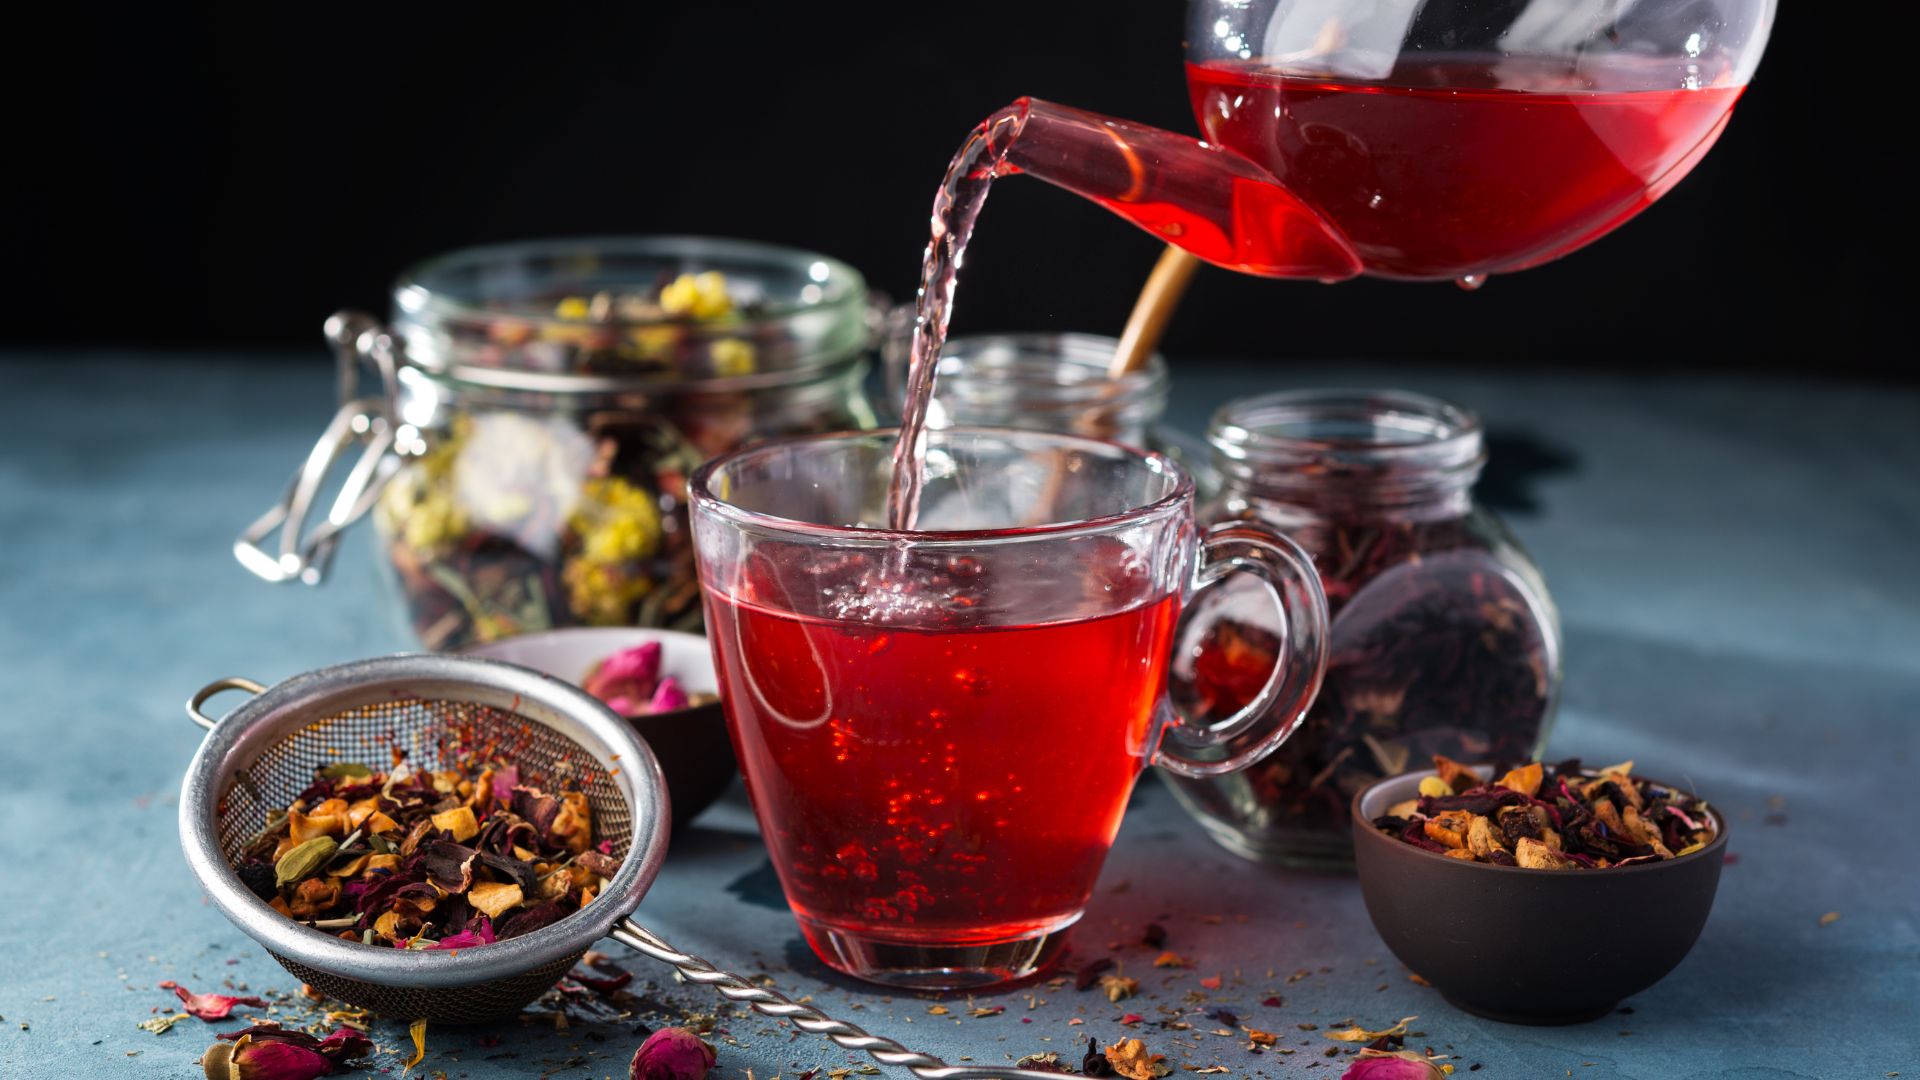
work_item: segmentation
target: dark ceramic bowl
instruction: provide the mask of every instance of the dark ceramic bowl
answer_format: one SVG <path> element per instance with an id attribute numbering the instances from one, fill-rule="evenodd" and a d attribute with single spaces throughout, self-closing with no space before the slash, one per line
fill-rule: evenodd
<path id="1" fill-rule="evenodd" d="M 698 635 L 674 631 L 634 628 L 598 627 L 558 629 L 516 636 L 463 649 L 463 654 L 518 664 L 578 684 L 592 667 L 613 653 L 656 639 L 662 644 L 662 673 L 674 676 L 691 693 L 717 694 L 718 685 L 707 640 Z M 738 771 L 721 704 L 717 701 L 667 713 L 628 718 L 658 758 L 668 784 L 673 828 L 680 829 L 719 797 Z"/>
<path id="2" fill-rule="evenodd" d="M 1417 848 L 1375 828 L 1371 822 L 1395 804 L 1414 797 L 1428 770 L 1380 780 L 1356 795 L 1352 813 L 1356 865 L 1365 903 L 1376 930 L 1396 957 L 1460 1009 L 1498 1021 L 1527 1024 L 1575 1024 L 1607 1014 L 1618 1002 L 1655 984 L 1678 965 L 1695 943 L 1712 907 L 1727 842 L 1727 821 L 1709 808 L 1716 834 L 1703 850 L 1677 859 L 1602 870 L 1547 871 L 1462 861 Z"/>

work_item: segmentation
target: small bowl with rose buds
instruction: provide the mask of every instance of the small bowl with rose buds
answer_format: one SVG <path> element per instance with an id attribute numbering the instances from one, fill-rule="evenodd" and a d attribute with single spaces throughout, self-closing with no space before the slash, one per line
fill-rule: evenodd
<path id="1" fill-rule="evenodd" d="M 718 684 L 707 639 L 699 635 L 667 630 L 618 627 L 579 627 L 531 633 L 468 647 L 461 654 L 517 664 L 575 683 L 630 720 L 658 758 L 668 785 L 674 828 L 681 828 L 717 799 L 738 772 L 718 693 Z"/>
<path id="2" fill-rule="evenodd" d="M 1356 865 L 1366 906 L 1376 929 L 1397 958 L 1454 1004 L 1470 1013 L 1509 1023 L 1574 1024 L 1603 1016 L 1624 998 L 1650 987 L 1675 968 L 1695 943 L 1712 907 L 1727 842 L 1726 819 L 1690 792 L 1635 774 L 1632 761 L 1591 770 L 1575 760 L 1502 770 L 1468 767 L 1437 756 L 1434 769 L 1382 779 L 1359 792 L 1352 803 Z"/>

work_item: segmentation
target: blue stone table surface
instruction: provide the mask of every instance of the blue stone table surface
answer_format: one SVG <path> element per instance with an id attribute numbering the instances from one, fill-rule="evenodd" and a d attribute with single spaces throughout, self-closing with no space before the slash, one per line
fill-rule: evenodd
<path id="1" fill-rule="evenodd" d="M 1731 853 L 1710 924 L 1684 964 L 1618 1014 L 1570 1028 L 1515 1027 L 1468 1016 L 1409 978 L 1372 931 L 1353 879 L 1251 865 L 1209 843 L 1158 783 L 1143 781 L 1074 945 L 1079 958 L 1112 955 L 1143 980 L 1143 996 L 1122 1004 L 1048 983 L 948 1004 L 866 988 L 828 973 L 799 942 L 738 789 L 678 837 L 639 917 L 669 940 L 939 1056 L 988 1063 L 1050 1049 L 1077 1063 L 1085 1040 L 1140 1036 L 1175 1063 L 1261 1078 L 1337 1076 L 1347 1061 L 1324 1056 L 1327 1026 L 1348 1019 L 1381 1027 L 1413 1014 L 1416 1039 L 1483 1077 L 1920 1077 L 1920 571 L 1920 391 L 1828 381 L 1475 372 L 1456 367 L 1178 362 L 1172 422 L 1198 431 L 1211 407 L 1234 395 L 1304 385 L 1405 386 L 1478 409 L 1494 437 L 1489 493 L 1545 568 L 1568 632 L 1565 695 L 1548 755 L 1635 760 L 1650 775 L 1685 779 L 1731 816 Z M 180 705 L 203 682 L 234 673 L 272 682 L 314 667 L 409 647 L 372 570 L 370 544 L 349 544 L 326 587 L 274 587 L 248 577 L 228 553 L 234 534 L 276 496 L 330 413 L 331 373 L 320 359 L 14 353 L 0 363 L 0 1077 L 199 1076 L 196 1060 L 222 1025 L 190 1020 L 157 1035 L 135 1025 L 174 1004 L 161 979 L 204 991 L 244 985 L 293 1023 L 314 1020 L 296 981 L 210 907 L 182 860 L 175 826 L 180 774 L 200 739 Z M 478 1029 L 430 1028 L 418 1077 L 622 1076 L 642 1025 L 714 1010 L 706 993 L 612 943 L 650 1008 L 625 1019 L 578 1006 L 564 1031 L 546 1011 Z M 764 1079 L 858 1066 L 850 1053 L 749 1014 L 718 1017 L 719 1077 Z M 1157 1026 L 1215 974 L 1225 983 L 1206 997 L 1296 1052 L 1251 1054 L 1246 1039 Z M 404 1025 L 377 1023 L 371 1072 L 398 1075 L 410 1048 Z M 1192 968 L 1156 971 L 1138 935 L 1152 920 Z M 1134 1030 L 1118 1023 L 1129 1009 L 1150 1017 Z"/>

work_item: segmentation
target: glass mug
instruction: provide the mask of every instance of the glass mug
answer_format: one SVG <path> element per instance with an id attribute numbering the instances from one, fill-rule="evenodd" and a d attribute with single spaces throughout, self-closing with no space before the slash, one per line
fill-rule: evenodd
<path id="1" fill-rule="evenodd" d="M 1195 525 L 1193 481 L 1167 457 L 1096 439 L 1011 429 L 959 428 L 930 433 L 919 532 L 864 527 L 884 519 L 893 432 L 848 433 L 768 442 L 715 459 L 694 474 L 692 525 L 707 618 L 732 737 L 772 860 L 803 933 L 825 963 L 866 980 L 927 990 L 975 988 L 1024 977 L 1048 965 L 1086 904 L 1137 777 L 1151 763 L 1186 776 L 1218 775 L 1258 759 L 1291 734 L 1316 694 L 1327 661 L 1327 603 L 1309 557 L 1265 524 L 1234 522 L 1203 534 Z M 1264 687 L 1240 712 L 1204 727 L 1182 717 L 1165 693 L 1171 651 L 1200 637 L 1179 616 L 1193 592 L 1241 574 L 1264 585 L 1275 602 L 1284 641 Z"/>

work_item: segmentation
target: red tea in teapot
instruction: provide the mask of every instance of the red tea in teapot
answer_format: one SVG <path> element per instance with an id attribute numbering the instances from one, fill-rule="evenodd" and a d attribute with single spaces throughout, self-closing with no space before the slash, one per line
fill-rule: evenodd
<path id="1" fill-rule="evenodd" d="M 1192 106 L 1207 139 L 1254 160 L 1338 227 L 1372 276 L 1442 280 L 1526 268 L 1568 253 L 1625 222 L 1684 176 L 1718 138 L 1743 87 L 1645 88 L 1635 68 L 1618 62 L 1572 71 L 1567 62 L 1510 58 L 1403 62 L 1384 80 L 1364 82 L 1285 74 L 1255 64 L 1207 62 L 1186 67 Z"/>

